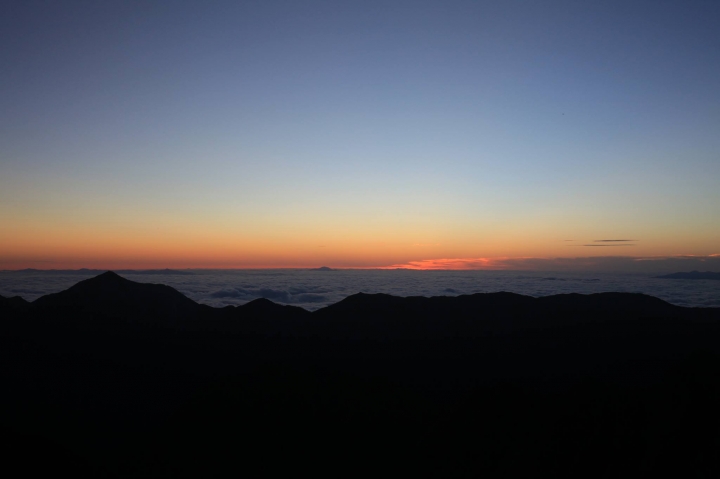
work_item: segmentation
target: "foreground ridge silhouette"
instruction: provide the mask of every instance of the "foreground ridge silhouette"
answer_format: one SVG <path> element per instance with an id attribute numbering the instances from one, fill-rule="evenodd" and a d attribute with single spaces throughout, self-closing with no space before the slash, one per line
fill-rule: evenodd
<path id="1" fill-rule="evenodd" d="M 22 466 L 27 475 L 64 472 L 79 477 L 149 477 L 274 476 L 287 471 L 324 476 L 366 476 L 378 471 L 439 477 L 654 477 L 661 473 L 687 477 L 718 477 L 720 441 L 720 308 L 681 308 L 646 295 L 622 293 L 570 294 L 536 298 L 510 293 L 477 294 L 453 297 L 405 297 L 359 293 L 315 312 L 258 299 L 237 307 L 214 308 L 198 304 L 168 286 L 130 281 L 111 271 L 30 303 L 18 297 L 0 299 L 0 376 L 4 391 L 0 398 L 0 432 L 10 447 L 3 450 L 5 467 Z"/>

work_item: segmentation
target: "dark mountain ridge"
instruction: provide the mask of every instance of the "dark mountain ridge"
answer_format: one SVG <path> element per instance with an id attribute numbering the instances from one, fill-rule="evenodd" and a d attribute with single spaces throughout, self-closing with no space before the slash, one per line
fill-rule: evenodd
<path id="1" fill-rule="evenodd" d="M 41 311 L 54 314 L 99 313 L 109 316 L 123 317 L 130 319 L 182 319 L 197 315 L 202 306 L 189 299 L 176 290 L 166 285 L 133 282 L 124 278 L 113 272 L 108 271 L 93 278 L 81 281 L 65 291 L 44 296 L 34 301 L 32 306 Z"/>
<path id="2" fill-rule="evenodd" d="M 132 282 L 110 271 L 29 303 L 17 297 L 0 299 L 0 375 L 5 391 L 0 398 L 0 424 L 15 447 L 7 460 L 41 467 L 46 456 L 77 477 L 193 477 L 234 475 L 271 476 L 284 472 L 282 464 L 292 464 L 295 471 L 324 476 L 363 476 L 378 470 L 447 477 L 605 477 L 624 474 L 648 478 L 664 472 L 684 476 L 717 477 L 720 422 L 716 405 L 720 397 L 720 308 L 681 308 L 646 295 L 618 293 L 560 295 L 537 298 L 510 293 L 477 294 L 453 297 L 402 297 L 359 293 L 313 313 L 260 298 L 238 307 L 215 308 L 198 304 L 168 286 Z"/>
<path id="3" fill-rule="evenodd" d="M 115 273 L 109 271 L 81 282 L 64 291 L 44 296 L 31 303 L 34 310 L 44 313 L 59 314 L 101 314 L 111 317 L 131 319 L 136 318 L 162 318 L 180 322 L 189 318 L 200 320 L 204 317 L 216 319 L 261 317 L 275 320 L 286 317 L 312 319 L 316 322 L 326 318 L 349 320 L 353 318 L 361 318 L 372 323 L 381 317 L 383 321 L 446 316 L 448 321 L 472 316 L 477 319 L 516 316 L 528 316 L 568 314 L 632 316 L 637 317 L 667 317 L 692 315 L 696 313 L 717 311 L 717 308 L 681 308 L 647 295 L 631 293 L 562 294 L 537 298 L 513 293 L 479 293 L 470 295 L 429 297 L 400 297 L 384 294 L 356 293 L 332 305 L 311 313 L 300 307 L 279 305 L 263 297 L 235 307 L 214 308 L 196 303 L 171 287 L 165 285 L 130 281 Z M 19 297 L 4 299 L 19 305 L 29 304 Z"/>

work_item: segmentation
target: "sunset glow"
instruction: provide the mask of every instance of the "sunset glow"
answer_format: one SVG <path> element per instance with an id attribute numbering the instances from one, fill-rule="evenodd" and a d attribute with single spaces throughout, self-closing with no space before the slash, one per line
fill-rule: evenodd
<path id="1" fill-rule="evenodd" d="M 720 136 L 718 132 L 720 74 L 718 12 L 709 2 L 658 6 L 653 3 L 574 5 L 423 1 L 377 9 L 357 4 L 219 2 L 161 8 L 112 2 L 90 8 L 79 4 L 19 4 L 0 20 L 2 74 L 0 90 L 0 269 L 47 268 L 299 268 L 516 269 L 548 267 L 631 267 L 635 258 L 714 257 L 720 244 Z"/>

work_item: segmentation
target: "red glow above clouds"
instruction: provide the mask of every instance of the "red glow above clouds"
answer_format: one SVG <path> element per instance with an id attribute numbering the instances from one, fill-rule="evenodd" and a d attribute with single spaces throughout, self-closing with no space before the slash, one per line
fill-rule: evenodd
<path id="1" fill-rule="evenodd" d="M 559 258 L 518 257 L 472 258 L 450 258 L 418 260 L 400 264 L 396 264 L 378 268 L 384 269 L 437 270 L 516 270 L 559 271 L 564 270 L 589 271 L 593 270 L 604 271 L 637 271 L 644 270 L 649 272 L 654 270 L 662 271 L 666 268 L 694 267 L 707 268 L 720 268 L 720 253 L 709 255 L 687 255 L 644 257 L 618 256 Z"/>
<path id="2" fill-rule="evenodd" d="M 391 265 L 379 269 L 403 269 L 426 270 L 463 270 L 506 269 L 502 264 L 502 259 L 498 258 L 447 258 L 445 259 L 432 259 L 413 261 L 407 263 Z"/>
<path id="3" fill-rule="evenodd" d="M 378 268 L 382 269 L 440 270 L 496 270 L 545 269 L 560 268 L 571 265 L 577 267 L 592 267 L 598 258 L 549 258 L 527 257 L 478 257 L 476 258 L 449 258 L 419 260 Z"/>

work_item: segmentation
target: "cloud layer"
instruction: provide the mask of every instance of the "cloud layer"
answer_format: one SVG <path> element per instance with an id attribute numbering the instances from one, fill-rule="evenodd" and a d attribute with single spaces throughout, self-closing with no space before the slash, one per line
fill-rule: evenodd
<path id="1" fill-rule="evenodd" d="M 620 257 L 548 259 L 528 258 L 475 259 L 467 258 L 419 262 L 415 265 L 455 267 L 455 270 L 414 271 L 406 270 L 337 270 L 330 273 L 310 270 L 193 270 L 193 275 L 160 274 L 150 277 L 144 274 L 126 272 L 121 275 L 133 281 L 167 284 L 196 301 L 214 306 L 239 305 L 258 298 L 266 298 L 278 303 L 297 305 L 311 311 L 332 304 L 358 292 L 391 294 L 401 296 L 434 296 L 506 291 L 535 296 L 568 293 L 593 293 L 607 291 L 643 292 L 679 305 L 692 306 L 720 306 L 720 291 L 714 281 L 672 280 L 654 278 L 660 274 L 679 271 L 706 270 L 720 271 L 720 255 L 702 257 L 646 258 L 624 258 Z M 31 301 L 45 294 L 61 291 L 96 273 L 72 271 L 33 271 L 27 272 L 0 272 L 0 295 L 7 297 L 18 295 Z M 461 268 L 480 265 L 509 270 L 469 270 Z M 641 268 L 641 271 L 618 273 L 618 268 L 632 268 Z"/>

